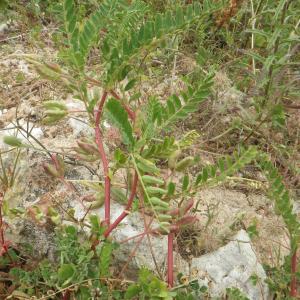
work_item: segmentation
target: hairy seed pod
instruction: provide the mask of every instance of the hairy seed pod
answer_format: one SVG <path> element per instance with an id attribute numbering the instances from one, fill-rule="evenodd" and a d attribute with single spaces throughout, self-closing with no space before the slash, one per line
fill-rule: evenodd
<path id="1" fill-rule="evenodd" d="M 199 219 L 196 216 L 188 215 L 183 217 L 178 221 L 177 220 L 176 225 L 181 226 L 191 225 L 197 221 Z"/>
<path id="2" fill-rule="evenodd" d="M 143 177 L 142 175 L 142 180 L 146 183 L 150 184 L 154 184 L 163 185 L 164 183 L 165 182 L 161 179 L 160 178 L 148 175 L 144 175 Z"/>
<path id="3" fill-rule="evenodd" d="M 149 200 L 149 202 L 151 202 L 153 206 L 160 206 L 164 208 L 168 208 L 169 206 L 169 204 L 163 201 L 156 197 L 151 197 Z"/>
<path id="4" fill-rule="evenodd" d="M 20 139 L 14 136 L 4 136 L 3 141 L 6 144 L 13 147 L 20 147 L 24 146 L 24 145 Z"/>
<path id="5" fill-rule="evenodd" d="M 168 221 L 169 221 L 173 218 L 169 215 L 163 214 L 159 214 L 158 217 L 159 221 L 161 222 Z"/>
<path id="6" fill-rule="evenodd" d="M 146 187 L 146 189 L 147 193 L 152 195 L 155 194 L 153 195 L 158 194 L 163 195 L 167 193 L 167 190 L 161 188 L 150 186 L 148 187 Z"/>
<path id="7" fill-rule="evenodd" d="M 52 101 L 47 101 L 43 102 L 43 107 L 47 109 L 55 109 L 60 110 L 67 111 L 67 108 L 65 104 L 61 102 L 57 101 L 54 101 L 50 100 Z"/>
<path id="8" fill-rule="evenodd" d="M 168 164 L 169 168 L 174 169 L 176 165 L 177 160 L 180 155 L 182 151 L 179 149 L 178 149 L 173 152 L 171 154 L 168 159 Z"/>
<path id="9" fill-rule="evenodd" d="M 56 178 L 59 178 L 60 176 L 58 172 L 54 166 L 46 163 L 44 163 L 43 166 L 44 169 L 47 174 L 52 176 Z"/>
<path id="10" fill-rule="evenodd" d="M 180 208 L 180 215 L 182 216 L 186 214 L 193 206 L 194 204 L 194 200 L 192 199 L 190 199 L 184 206 Z"/>
<path id="11" fill-rule="evenodd" d="M 194 161 L 194 157 L 190 156 L 186 157 L 180 161 L 175 165 L 175 170 L 180 172 L 184 171 L 184 170 L 192 165 Z"/>
<path id="12" fill-rule="evenodd" d="M 93 209 L 100 208 L 104 204 L 105 196 L 104 192 L 102 190 L 101 192 L 97 192 L 95 196 L 96 196 L 96 200 L 92 202 L 90 206 L 92 210 Z"/>
<path id="13" fill-rule="evenodd" d="M 92 144 L 86 143 L 79 141 L 77 141 L 78 146 L 88 154 L 96 154 L 98 155 L 99 153 L 97 148 Z"/>

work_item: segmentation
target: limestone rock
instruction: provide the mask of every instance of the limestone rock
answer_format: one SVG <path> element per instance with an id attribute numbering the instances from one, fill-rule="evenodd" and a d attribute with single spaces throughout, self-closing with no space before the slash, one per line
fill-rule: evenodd
<path id="1" fill-rule="evenodd" d="M 199 282 L 203 285 L 208 285 L 212 297 L 219 297 L 225 294 L 226 288 L 237 288 L 239 289 L 252 300 L 262 300 L 267 299 L 268 293 L 268 288 L 264 281 L 266 275 L 263 268 L 258 261 L 256 256 L 252 248 L 250 239 L 246 231 L 241 230 L 234 236 L 233 240 L 226 245 L 211 253 L 202 256 L 198 258 L 193 258 L 191 264 L 192 271 L 193 270 L 197 269 Z M 254 286 L 251 280 L 251 275 L 256 275 L 259 279 L 258 283 Z"/>

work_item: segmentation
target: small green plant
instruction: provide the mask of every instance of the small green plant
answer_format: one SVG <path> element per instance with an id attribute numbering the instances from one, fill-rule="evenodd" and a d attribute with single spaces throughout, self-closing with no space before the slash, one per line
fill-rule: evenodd
<path id="1" fill-rule="evenodd" d="M 57 230 L 56 234 L 57 256 L 58 261 L 54 263 L 47 260 L 41 261 L 33 271 L 26 271 L 20 268 L 12 268 L 10 272 L 11 277 L 18 287 L 18 292 L 21 292 L 28 296 L 35 296 L 40 298 L 47 297 L 53 297 L 53 299 L 62 299 L 60 298 L 69 299 L 74 296 L 78 299 L 90 299 L 97 296 L 103 299 L 109 299 L 111 292 L 105 283 L 110 274 L 109 269 L 113 250 L 115 245 L 106 241 L 93 250 L 91 250 L 91 242 L 80 240 L 80 235 L 76 228 L 72 226 L 68 226 Z"/>
<path id="2" fill-rule="evenodd" d="M 244 295 L 243 294 L 239 289 L 235 288 L 227 288 L 226 291 L 226 299 L 231 300 L 249 300 L 249 298 L 248 298 Z"/>

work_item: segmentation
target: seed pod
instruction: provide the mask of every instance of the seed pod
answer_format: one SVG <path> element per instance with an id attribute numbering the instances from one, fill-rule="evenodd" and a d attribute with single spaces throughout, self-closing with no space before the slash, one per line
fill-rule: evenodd
<path id="1" fill-rule="evenodd" d="M 59 65 L 58 64 L 50 63 L 45 63 L 46 66 L 50 69 L 58 73 L 62 73 L 62 71 Z"/>
<path id="2" fill-rule="evenodd" d="M 162 234 L 169 234 L 170 230 L 169 227 L 170 229 L 170 224 L 167 222 L 162 222 L 159 224 L 159 228 L 158 231 Z"/>
<path id="3" fill-rule="evenodd" d="M 95 154 L 99 155 L 98 149 L 93 145 L 89 143 L 85 143 L 81 141 L 77 141 L 78 146 L 88 154 Z"/>
<path id="4" fill-rule="evenodd" d="M 44 163 L 43 166 L 44 169 L 47 174 L 56 178 L 59 178 L 60 176 L 58 172 L 54 166 L 46 163 Z"/>
<path id="5" fill-rule="evenodd" d="M 175 216 L 173 217 L 178 216 L 179 216 L 180 212 L 180 210 L 181 209 L 178 208 L 168 211 L 168 214 L 171 216 Z"/>
<path id="6" fill-rule="evenodd" d="M 35 68 L 38 73 L 43 77 L 53 80 L 57 80 L 61 77 L 60 74 L 55 71 L 47 66 L 48 65 L 39 64 L 35 64 Z"/>
<path id="7" fill-rule="evenodd" d="M 173 218 L 169 215 L 163 214 L 159 214 L 158 217 L 159 221 L 163 222 L 165 221 L 169 221 Z"/>
<path id="8" fill-rule="evenodd" d="M 154 163 L 148 160 L 147 160 L 140 156 L 138 156 L 137 159 L 137 164 L 139 168 L 140 169 L 145 172 L 150 173 L 158 174 L 159 173 L 159 169 L 156 167 Z"/>
<path id="9" fill-rule="evenodd" d="M 104 192 L 100 191 L 102 192 L 97 192 L 95 196 L 96 196 L 96 201 L 93 201 L 90 206 L 91 209 L 94 209 L 102 207 L 102 204 L 103 206 L 105 200 L 105 196 Z"/>
<path id="10" fill-rule="evenodd" d="M 54 116 L 62 118 L 63 117 L 67 115 L 67 112 L 63 110 L 56 109 L 52 109 L 50 110 L 46 110 L 45 113 L 47 116 L 52 117 Z"/>
<path id="11" fill-rule="evenodd" d="M 54 109 L 66 111 L 68 110 L 64 103 L 57 101 L 46 101 L 44 102 L 43 103 L 43 107 L 47 109 Z"/>
<path id="12" fill-rule="evenodd" d="M 82 201 L 91 202 L 97 201 L 96 200 L 96 196 L 93 194 L 88 194 L 90 195 L 86 195 L 82 197 Z"/>
<path id="13" fill-rule="evenodd" d="M 174 168 L 175 168 L 177 160 L 181 153 L 181 150 L 179 149 L 171 153 L 170 157 L 169 155 L 168 164 L 169 168 L 173 169 Z"/>
<path id="14" fill-rule="evenodd" d="M 147 193 L 148 193 L 152 195 L 154 194 L 158 194 L 163 195 L 167 193 L 167 190 L 161 188 L 149 186 L 150 187 L 146 187 L 146 189 Z"/>
<path id="15" fill-rule="evenodd" d="M 42 121 L 43 124 L 45 125 L 49 125 L 54 123 L 60 120 L 61 118 L 62 117 L 54 116 L 49 117 L 51 116 L 47 117 L 45 117 Z"/>
<path id="16" fill-rule="evenodd" d="M 177 220 L 176 225 L 181 226 L 191 225 L 197 221 L 199 219 L 196 216 L 188 215 L 183 217 L 178 221 Z"/>
<path id="17" fill-rule="evenodd" d="M 184 171 L 184 170 L 192 165 L 194 161 L 194 157 L 190 156 L 186 157 L 179 162 L 175 165 L 175 170 L 180 172 Z"/>
<path id="18" fill-rule="evenodd" d="M 93 162 L 99 159 L 99 156 L 89 155 L 81 154 L 77 154 L 77 158 L 80 160 L 88 162 Z"/>
<path id="19" fill-rule="evenodd" d="M 114 187 L 111 188 L 111 193 L 114 200 L 122 204 L 126 204 L 127 202 L 128 201 L 123 189 Z"/>
<path id="20" fill-rule="evenodd" d="M 3 142 L 8 145 L 14 147 L 23 147 L 24 145 L 20 139 L 14 136 L 4 136 L 3 138 Z"/>
<path id="21" fill-rule="evenodd" d="M 160 178 L 148 175 L 144 175 L 143 177 L 142 175 L 142 180 L 146 183 L 150 184 L 154 184 L 163 185 L 164 183 L 165 182 L 161 179 Z"/>
<path id="22" fill-rule="evenodd" d="M 149 200 L 149 202 L 151 202 L 153 206 L 159 206 L 167 209 L 169 206 L 169 204 L 163 201 L 156 197 L 151 197 Z"/>
<path id="23" fill-rule="evenodd" d="M 193 206 L 194 204 L 194 200 L 192 199 L 190 199 L 184 206 L 180 208 L 180 215 L 182 216 L 186 214 Z"/>

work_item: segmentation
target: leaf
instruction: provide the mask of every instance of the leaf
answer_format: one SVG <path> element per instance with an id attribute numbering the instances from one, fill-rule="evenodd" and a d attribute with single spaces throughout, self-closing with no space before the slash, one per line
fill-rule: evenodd
<path id="1" fill-rule="evenodd" d="M 137 164 L 138 168 L 144 172 L 148 173 L 159 174 L 160 170 L 158 169 L 154 163 L 146 159 L 145 159 L 137 154 L 135 154 L 135 157 L 137 161 Z"/>
<path id="2" fill-rule="evenodd" d="M 62 264 L 58 270 L 58 278 L 61 283 L 62 286 L 64 286 L 70 283 L 72 280 L 75 273 L 75 267 L 71 264 Z"/>
<path id="3" fill-rule="evenodd" d="M 182 190 L 183 192 L 187 190 L 188 189 L 190 180 L 189 181 L 189 176 L 188 174 L 184 176 L 182 186 Z"/>
<path id="4" fill-rule="evenodd" d="M 133 298 L 139 294 L 141 290 L 139 286 L 140 285 L 134 284 L 132 285 L 130 285 L 127 290 L 125 294 L 125 299 L 131 299 Z"/>
<path id="5" fill-rule="evenodd" d="M 129 81 L 126 85 L 124 89 L 126 91 L 127 91 L 133 88 L 136 82 L 136 79 L 133 79 Z"/>
<path id="6" fill-rule="evenodd" d="M 109 275 L 109 268 L 112 256 L 112 252 L 114 248 L 113 245 L 113 244 L 106 242 L 105 241 L 101 249 L 100 256 L 99 266 L 100 268 L 100 277 L 107 276 Z"/>
<path id="7" fill-rule="evenodd" d="M 167 194 L 168 196 L 172 196 L 175 192 L 175 187 L 176 189 L 175 183 L 171 182 L 169 182 L 168 186 L 168 190 Z"/>
<path id="8" fill-rule="evenodd" d="M 129 118 L 127 113 L 123 107 L 122 106 L 120 102 L 113 98 L 112 98 L 107 102 L 106 107 L 108 117 L 112 123 L 118 127 L 123 138 L 124 143 L 132 148 L 134 144 L 134 140 L 132 130 L 131 124 L 129 122 Z"/>

